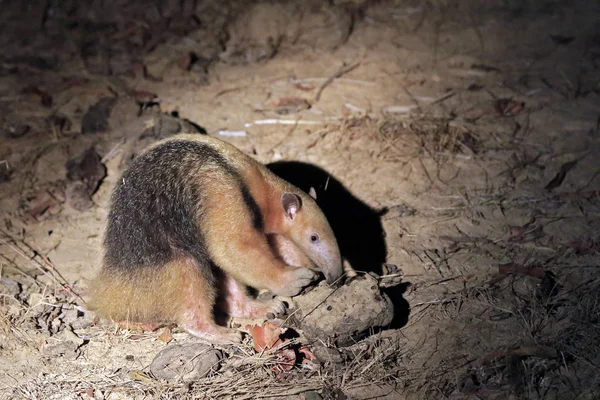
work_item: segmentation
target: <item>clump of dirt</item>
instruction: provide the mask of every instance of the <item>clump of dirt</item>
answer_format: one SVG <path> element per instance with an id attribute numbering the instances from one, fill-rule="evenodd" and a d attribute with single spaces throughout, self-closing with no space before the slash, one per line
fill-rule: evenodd
<path id="1" fill-rule="evenodd" d="M 387 295 L 380 290 L 379 281 L 369 274 L 356 278 L 339 288 L 333 289 L 322 283 L 305 295 L 296 299 L 297 309 L 293 311 L 292 320 L 311 341 L 330 341 L 341 347 L 352 344 L 374 330 L 386 327 L 390 324 L 394 316 L 394 307 Z"/>

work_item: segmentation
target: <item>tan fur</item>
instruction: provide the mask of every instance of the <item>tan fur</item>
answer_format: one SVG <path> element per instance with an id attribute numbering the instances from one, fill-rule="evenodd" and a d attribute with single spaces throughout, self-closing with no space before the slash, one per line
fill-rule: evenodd
<path id="1" fill-rule="evenodd" d="M 310 259 L 288 239 L 281 235 L 275 234 L 270 234 L 268 237 L 269 244 L 276 255 L 286 264 L 291 266 L 311 268 L 312 269 L 316 269 L 316 268 Z"/>
<path id="2" fill-rule="evenodd" d="M 252 225 L 241 195 L 238 191 L 231 191 L 227 182 L 232 178 L 216 167 L 208 173 L 204 168 L 195 179 L 203 182 L 203 186 L 210 188 L 210 203 L 206 208 L 208 214 L 201 218 L 200 226 L 207 240 L 209 250 L 215 262 L 223 268 L 236 279 L 255 288 L 268 289 L 275 293 L 281 292 L 294 278 L 294 273 L 272 250 L 265 235 L 255 230 Z M 322 215 L 320 209 L 309 195 L 273 174 L 263 165 L 242 153 L 229 143 L 204 135 L 184 135 L 176 136 L 168 140 L 181 140 L 205 143 L 216 149 L 243 177 L 263 214 L 266 234 L 273 233 L 282 235 L 293 242 L 295 238 L 289 235 L 301 225 L 309 226 L 317 222 L 311 215 Z M 293 226 L 283 215 L 281 203 L 282 195 L 287 192 L 294 193 L 302 199 L 303 209 Z M 330 237 L 326 239 L 336 244 L 332 231 Z M 316 268 L 314 263 L 310 263 L 311 267 Z"/>
<path id="3" fill-rule="evenodd" d="M 341 274 L 341 260 L 333 232 L 313 199 L 302 191 L 271 173 L 266 167 L 244 154 L 228 143 L 203 135 L 180 135 L 166 140 L 171 141 L 179 140 L 201 142 L 214 148 L 241 176 L 263 217 L 264 231 L 257 230 L 252 221 L 252 216 L 240 190 L 231 190 L 240 184 L 221 165 L 206 163 L 201 165 L 196 176 L 189 176 L 189 185 L 197 185 L 209 195 L 204 198 L 203 213 L 197 215 L 197 225 L 201 231 L 212 261 L 226 272 L 225 288 L 230 314 L 237 316 L 264 317 L 269 313 L 276 313 L 282 310 L 282 302 L 261 303 L 246 296 L 244 284 L 259 289 L 268 289 L 274 293 L 287 296 L 296 295 L 315 275 L 308 268 L 319 270 L 329 261 L 314 253 L 310 258 L 307 243 L 312 228 L 322 233 L 324 241 L 331 244 L 331 270 L 322 271 L 333 276 Z M 129 321 L 146 324 L 174 322 L 195 335 L 217 342 L 239 341 L 239 333 L 217 326 L 213 318 L 216 290 L 202 274 L 201 268 L 206 268 L 190 257 L 184 255 L 165 265 L 137 267 L 129 271 L 105 266 L 91 286 L 92 308 L 102 315 L 117 321 Z M 293 220 L 286 216 L 282 203 L 283 193 L 293 193 L 301 199 L 302 209 Z"/>
<path id="4" fill-rule="evenodd" d="M 90 289 L 91 300 L 89 308 L 115 321 L 128 321 L 146 323 L 156 322 L 165 323 L 177 321 L 184 311 L 182 305 L 185 299 L 185 289 L 197 285 L 204 286 L 204 281 L 197 270 L 191 267 L 192 260 L 186 261 L 182 259 L 157 268 L 144 268 L 136 271 L 135 275 L 115 269 L 102 269 L 100 273 L 92 282 Z M 214 289 L 210 287 L 199 293 L 198 303 L 207 304 L 215 297 Z"/>

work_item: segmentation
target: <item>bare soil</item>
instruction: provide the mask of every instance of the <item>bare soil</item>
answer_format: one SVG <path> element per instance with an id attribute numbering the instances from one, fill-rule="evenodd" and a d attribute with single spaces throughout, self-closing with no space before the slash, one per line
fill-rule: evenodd
<path id="1" fill-rule="evenodd" d="M 5 1 L 0 16 L 0 391 L 3 399 L 89 398 L 102 399 L 144 398 L 463 399 L 600 399 L 600 177 L 600 5 L 590 1 L 373 0 L 282 2 L 229 1 L 81 2 L 47 1 Z M 142 333 L 116 328 L 85 310 L 85 287 L 101 265 L 102 237 L 113 186 L 130 159 L 148 143 L 181 131 L 200 131 L 226 139 L 306 190 L 313 186 L 338 235 L 342 251 L 361 279 L 381 279 L 393 264 L 405 274 L 401 284 L 381 289 L 394 305 L 395 315 L 390 325 L 354 337 L 354 343 L 338 343 L 327 337 L 310 345 L 320 362 L 283 370 L 276 356 L 255 352 L 249 337 L 242 346 L 221 348 L 225 359 L 219 370 L 190 382 L 165 382 L 152 376 L 149 367 L 154 357 L 169 344 L 192 344 L 196 340 L 182 331 Z M 81 158 L 90 147 L 98 157 Z"/>

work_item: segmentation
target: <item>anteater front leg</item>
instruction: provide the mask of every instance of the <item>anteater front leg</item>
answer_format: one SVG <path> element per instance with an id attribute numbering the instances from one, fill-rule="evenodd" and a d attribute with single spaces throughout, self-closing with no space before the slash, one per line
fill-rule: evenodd
<path id="1" fill-rule="evenodd" d="M 283 302 L 277 299 L 265 301 L 260 301 L 250 297 L 245 286 L 230 276 L 225 274 L 223 283 L 224 293 L 224 303 L 221 308 L 231 317 L 259 319 L 268 319 L 275 318 L 284 314 L 286 308 Z"/>
<path id="2" fill-rule="evenodd" d="M 274 255 L 268 243 L 265 235 L 251 231 L 242 232 L 238 231 L 238 234 L 221 237 L 224 239 L 213 245 L 211 249 L 211 255 L 216 264 L 234 278 L 247 285 L 259 289 L 267 289 L 276 295 L 289 296 L 295 296 L 316 277 L 316 273 L 307 268 L 288 266 Z"/>
<path id="3" fill-rule="evenodd" d="M 274 254 L 261 225 L 257 218 L 240 194 L 234 191 L 221 191 L 215 188 L 210 198 L 211 202 L 206 208 L 206 213 L 202 221 L 203 234 L 212 260 L 223 270 L 242 283 L 257 289 L 267 289 L 277 295 L 288 296 L 295 296 L 316 277 L 316 273 L 307 268 L 289 266 Z"/>

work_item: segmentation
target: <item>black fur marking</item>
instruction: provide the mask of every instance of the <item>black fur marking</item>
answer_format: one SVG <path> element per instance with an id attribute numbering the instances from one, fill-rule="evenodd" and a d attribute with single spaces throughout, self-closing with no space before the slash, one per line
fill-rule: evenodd
<path id="1" fill-rule="evenodd" d="M 131 166 L 124 174 L 114 190 L 104 242 L 106 248 L 104 267 L 131 270 L 143 267 L 155 267 L 164 265 L 178 256 L 187 255 L 195 259 L 202 267 L 203 274 L 214 285 L 214 277 L 211 271 L 211 262 L 202 233 L 197 225 L 197 217 L 202 214 L 205 194 L 201 188 L 201 183 L 191 185 L 190 176 L 198 175 L 198 170 L 208 164 L 213 164 L 232 176 L 239 182 L 244 201 L 248 206 L 255 226 L 262 225 L 262 216 L 258 207 L 238 173 L 217 150 L 207 145 L 191 141 L 171 141 L 158 146 L 134 159 Z"/>
<path id="2" fill-rule="evenodd" d="M 254 228 L 258 230 L 262 230 L 264 226 L 263 223 L 263 217 L 260 209 L 254 198 L 252 196 L 249 190 L 244 183 L 241 188 L 243 199 L 245 204 L 249 210 L 251 214 Z"/>

